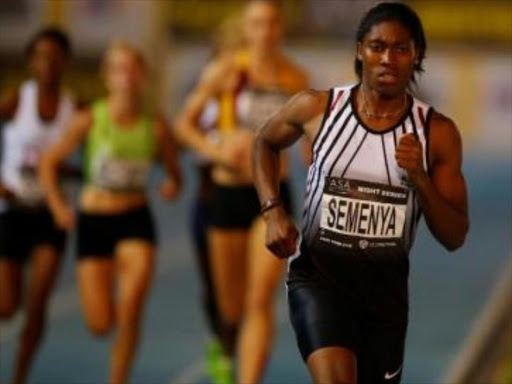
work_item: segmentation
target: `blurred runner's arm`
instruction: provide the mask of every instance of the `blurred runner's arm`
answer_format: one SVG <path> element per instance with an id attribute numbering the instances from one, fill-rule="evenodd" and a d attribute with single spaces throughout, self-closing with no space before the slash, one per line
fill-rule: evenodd
<path id="1" fill-rule="evenodd" d="M 295 96 L 258 131 L 253 144 L 253 173 L 260 200 L 264 208 L 270 206 L 268 202 L 279 201 L 279 152 L 296 142 L 305 133 L 311 141 L 319 129 L 319 125 L 328 99 L 328 93 L 308 90 L 301 92 Z M 266 209 L 263 214 L 267 224 L 266 245 L 271 251 L 279 257 L 287 257 L 293 254 L 295 250 L 298 233 L 292 220 L 286 213 L 281 205 L 272 204 L 272 208 Z"/>
<path id="2" fill-rule="evenodd" d="M 431 162 L 429 175 L 423 168 L 421 143 L 411 135 L 405 135 L 400 141 L 396 154 L 398 165 L 406 170 L 410 181 L 415 187 L 418 194 L 419 202 L 429 229 L 439 242 L 447 249 L 451 251 L 460 247 L 464 242 L 469 226 L 467 195 L 465 180 L 461 170 L 462 160 L 462 142 L 456 126 L 451 120 L 433 111 L 430 130 L 430 154 Z"/>
<path id="3" fill-rule="evenodd" d="M 169 200 L 177 196 L 181 188 L 182 182 L 182 177 L 178 157 L 178 147 L 167 123 L 162 117 L 157 117 L 154 124 L 158 148 L 158 153 L 161 160 L 166 171 L 166 178 L 161 185 L 160 190 L 161 196 Z"/>
<path id="4" fill-rule="evenodd" d="M 221 89 L 221 84 L 227 73 L 227 64 L 223 61 L 216 61 L 211 63 L 206 67 L 198 84 L 186 100 L 182 112 L 177 120 L 175 132 L 178 140 L 183 144 L 205 157 L 214 161 L 219 161 L 221 155 L 217 146 L 207 139 L 206 135 L 202 132 L 198 126 L 198 122 L 201 115 L 207 102 L 216 97 Z"/>
<path id="5" fill-rule="evenodd" d="M 8 120 L 11 120 L 14 116 L 17 108 L 18 100 L 18 93 L 15 89 L 14 91 L 4 93 L 0 98 L 0 132 Z M 13 197 L 12 193 L 2 185 L 0 180 L 0 198 L 4 198 L 8 199 Z"/>
<path id="6" fill-rule="evenodd" d="M 88 132 L 92 124 L 92 115 L 90 110 L 84 110 L 76 113 L 75 117 L 71 121 L 69 127 L 57 142 L 43 154 L 39 169 L 39 176 L 42 184 L 46 192 L 48 204 L 54 216 L 56 223 L 61 227 L 67 229 L 71 229 L 73 222 L 73 217 L 71 209 L 63 197 L 58 185 L 58 169 L 60 164 L 71 155 L 76 148 L 80 146 Z"/>

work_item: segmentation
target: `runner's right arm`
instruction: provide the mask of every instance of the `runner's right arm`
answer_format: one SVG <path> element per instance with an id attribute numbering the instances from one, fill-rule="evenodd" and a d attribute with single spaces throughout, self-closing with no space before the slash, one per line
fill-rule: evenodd
<path id="1" fill-rule="evenodd" d="M 217 145 L 209 140 L 204 133 L 202 133 L 198 125 L 199 119 L 207 103 L 214 98 L 221 92 L 223 83 L 230 72 L 231 67 L 229 59 L 219 59 L 209 64 L 205 69 L 198 84 L 190 94 L 186 100 L 182 111 L 176 122 L 175 134 L 180 143 L 190 148 L 211 161 L 218 163 L 223 163 L 228 166 L 232 165 Z"/>
<path id="2" fill-rule="evenodd" d="M 297 94 L 277 113 L 266 123 L 258 131 L 253 144 L 253 172 L 256 187 L 263 207 L 269 202 L 278 200 L 279 193 L 278 189 L 279 183 L 279 152 L 290 146 L 305 134 L 311 143 L 318 132 L 328 98 L 328 92 L 321 92 L 309 90 Z M 284 258 L 294 254 L 298 233 L 292 220 L 286 213 L 281 205 L 277 204 L 264 212 L 264 218 L 267 224 L 266 245 L 273 253 L 279 257 Z"/>

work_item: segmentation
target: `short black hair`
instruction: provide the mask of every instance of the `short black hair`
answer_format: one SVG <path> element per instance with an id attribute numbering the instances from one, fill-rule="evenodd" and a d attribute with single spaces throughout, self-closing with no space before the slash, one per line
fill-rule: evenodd
<path id="1" fill-rule="evenodd" d="M 365 15 L 359 25 L 356 35 L 356 42 L 361 43 L 372 27 L 382 22 L 391 21 L 398 23 L 408 30 L 418 52 L 418 60 L 414 67 L 414 72 L 411 80 L 416 83 L 415 73 L 420 73 L 424 72 L 423 61 L 425 57 L 427 46 L 424 30 L 420 19 L 416 12 L 411 8 L 403 3 L 391 2 L 385 2 L 377 5 L 370 9 Z M 362 76 L 362 63 L 356 56 L 354 65 L 355 71 L 360 80 Z"/>
<path id="2" fill-rule="evenodd" d="M 56 27 L 50 26 L 42 29 L 37 32 L 30 40 L 26 47 L 25 52 L 26 56 L 29 57 L 33 54 L 35 47 L 40 40 L 49 39 L 55 42 L 66 56 L 70 56 L 72 50 L 70 41 L 67 35 L 60 29 Z"/>

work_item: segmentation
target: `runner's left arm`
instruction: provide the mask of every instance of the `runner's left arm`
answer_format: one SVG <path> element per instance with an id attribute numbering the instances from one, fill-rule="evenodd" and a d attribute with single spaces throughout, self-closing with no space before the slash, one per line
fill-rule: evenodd
<path id="1" fill-rule="evenodd" d="M 431 161 L 429 174 L 423 167 L 421 143 L 411 134 L 402 136 L 396 152 L 397 164 L 407 171 L 411 183 L 415 186 L 419 199 L 419 203 L 430 231 L 445 248 L 452 251 L 463 245 L 469 226 L 467 195 L 465 179 L 461 170 L 462 160 L 462 142 L 456 126 L 452 121 L 436 112 L 433 112 L 430 130 L 430 155 Z"/>

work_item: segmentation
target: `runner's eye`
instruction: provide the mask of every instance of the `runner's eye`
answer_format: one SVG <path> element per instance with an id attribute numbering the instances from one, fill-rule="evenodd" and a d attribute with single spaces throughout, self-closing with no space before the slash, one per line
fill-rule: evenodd
<path id="1" fill-rule="evenodd" d="M 383 52 L 385 48 L 384 44 L 375 42 L 376 43 L 370 43 L 370 45 L 369 46 L 372 51 L 378 53 Z"/>
<path id="2" fill-rule="evenodd" d="M 405 45 L 399 45 L 395 47 L 395 51 L 400 54 L 405 54 L 409 52 L 409 46 L 404 44 Z"/>

